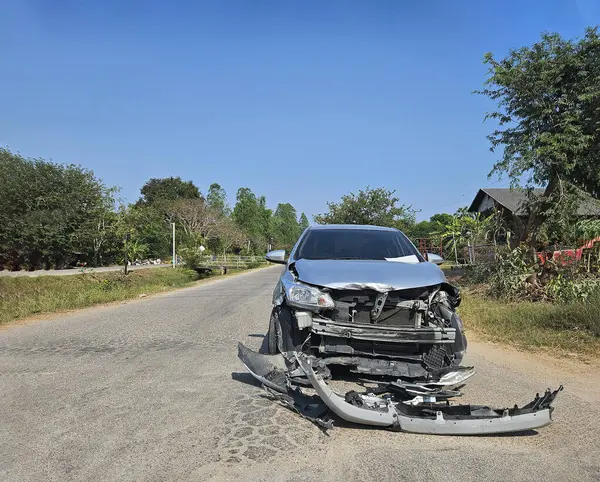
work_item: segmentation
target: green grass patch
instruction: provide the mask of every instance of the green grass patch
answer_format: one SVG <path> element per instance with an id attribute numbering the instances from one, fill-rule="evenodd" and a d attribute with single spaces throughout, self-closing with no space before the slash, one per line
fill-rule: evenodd
<path id="1" fill-rule="evenodd" d="M 555 350 L 597 356 L 600 351 L 600 317 L 599 312 L 600 300 L 584 303 L 555 304 L 543 302 L 506 302 L 487 299 L 483 296 L 470 290 L 464 290 L 462 302 L 458 310 L 464 322 L 467 333 L 471 330 L 489 340 L 523 347 Z"/>
<path id="2" fill-rule="evenodd" d="M 80 275 L 0 278 L 0 324 L 39 314 L 82 308 L 98 304 L 135 298 L 142 294 L 150 294 L 186 286 L 199 279 L 198 273 L 184 268 L 156 268 L 131 271 L 128 275 L 118 272 L 97 273 L 91 272 Z"/>

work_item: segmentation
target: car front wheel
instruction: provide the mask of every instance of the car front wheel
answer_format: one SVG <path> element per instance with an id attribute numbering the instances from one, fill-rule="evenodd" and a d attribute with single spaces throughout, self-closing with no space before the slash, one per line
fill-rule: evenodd
<path id="1" fill-rule="evenodd" d="M 276 308 L 274 308 L 272 312 L 270 317 L 269 328 L 267 334 L 267 349 L 269 354 L 275 354 L 279 353 L 277 327 Z"/>
<path id="2" fill-rule="evenodd" d="M 285 303 L 279 306 L 275 306 L 271 314 L 267 336 L 268 354 L 276 354 L 280 352 L 300 351 L 309 334 L 309 329 L 298 329 L 297 322 L 292 310 L 285 304 Z"/>

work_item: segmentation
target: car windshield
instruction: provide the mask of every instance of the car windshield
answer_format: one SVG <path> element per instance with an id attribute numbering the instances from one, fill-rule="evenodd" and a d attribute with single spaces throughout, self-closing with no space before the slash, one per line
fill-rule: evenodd
<path id="1" fill-rule="evenodd" d="M 370 229 L 315 229 L 309 231 L 299 246 L 295 258 L 300 259 L 353 259 L 390 260 L 412 256 L 415 262 L 422 261 L 422 257 L 405 235 L 398 231 Z"/>

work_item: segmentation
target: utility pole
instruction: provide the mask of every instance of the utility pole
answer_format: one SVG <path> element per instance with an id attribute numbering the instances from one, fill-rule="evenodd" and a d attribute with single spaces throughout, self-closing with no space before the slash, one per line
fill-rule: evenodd
<path id="1" fill-rule="evenodd" d="M 171 223 L 172 225 L 172 264 L 174 269 L 176 266 L 176 247 L 175 230 L 176 226 L 175 223 Z"/>
<path id="2" fill-rule="evenodd" d="M 457 245 L 455 238 L 455 235 L 453 232 L 453 242 L 454 246 L 455 260 L 457 266 L 458 264 Z"/>
<path id="3" fill-rule="evenodd" d="M 124 245 L 124 274 L 127 275 L 128 273 L 128 266 L 129 262 L 128 255 L 128 242 L 130 239 L 130 234 L 129 232 L 125 234 Z"/>

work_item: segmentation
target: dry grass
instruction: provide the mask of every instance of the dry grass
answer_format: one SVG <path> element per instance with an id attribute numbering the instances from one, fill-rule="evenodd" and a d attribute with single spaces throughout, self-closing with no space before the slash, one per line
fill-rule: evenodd
<path id="1" fill-rule="evenodd" d="M 181 268 L 176 269 L 159 268 L 131 271 L 127 276 L 119 272 L 97 273 L 92 272 L 79 275 L 5 278 L 0 278 L 0 324 L 9 322 L 38 314 L 69 310 L 134 298 L 142 294 L 151 294 L 189 285 L 200 278 L 194 271 Z"/>
<path id="2" fill-rule="evenodd" d="M 537 302 L 506 302 L 490 300 L 473 290 L 465 289 L 463 293 L 463 301 L 458 310 L 464 322 L 466 330 L 491 341 L 509 344 L 524 348 L 532 348 L 581 354 L 596 357 L 600 356 L 600 318 L 599 314 L 600 300 L 587 303 L 556 304 Z"/>

